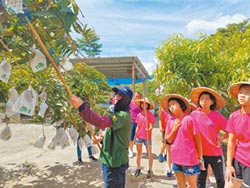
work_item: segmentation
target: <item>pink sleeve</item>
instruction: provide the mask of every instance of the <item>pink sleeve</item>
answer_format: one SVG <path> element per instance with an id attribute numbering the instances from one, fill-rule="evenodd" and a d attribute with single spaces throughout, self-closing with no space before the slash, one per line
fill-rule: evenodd
<path id="1" fill-rule="evenodd" d="M 227 122 L 228 120 L 222 115 L 221 114 L 220 125 L 220 129 L 222 130 L 226 130 Z"/>
<path id="2" fill-rule="evenodd" d="M 151 124 L 155 124 L 156 122 L 156 121 L 153 114 L 150 112 L 149 115 L 150 113 L 149 117 L 149 121 Z"/>
<path id="3" fill-rule="evenodd" d="M 142 113 L 139 113 L 136 118 L 135 123 L 138 124 L 140 115 Z"/>

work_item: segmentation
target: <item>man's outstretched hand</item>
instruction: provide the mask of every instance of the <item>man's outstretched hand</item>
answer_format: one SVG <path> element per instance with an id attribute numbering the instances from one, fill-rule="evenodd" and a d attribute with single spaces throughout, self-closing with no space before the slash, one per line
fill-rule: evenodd
<path id="1" fill-rule="evenodd" d="M 74 95 L 73 95 L 71 96 L 70 97 L 69 102 L 74 108 L 78 109 L 83 103 L 83 101 L 81 100 L 82 99 Z"/>

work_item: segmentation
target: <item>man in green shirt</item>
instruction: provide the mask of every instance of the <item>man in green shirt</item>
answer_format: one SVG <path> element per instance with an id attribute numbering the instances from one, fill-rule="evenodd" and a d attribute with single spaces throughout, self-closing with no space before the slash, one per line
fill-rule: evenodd
<path id="1" fill-rule="evenodd" d="M 125 183 L 126 171 L 129 165 L 128 153 L 130 132 L 131 130 L 131 121 L 130 110 L 129 105 L 133 96 L 133 92 L 126 86 L 118 88 L 111 88 L 114 93 L 114 113 L 108 116 L 101 116 L 90 109 L 87 103 L 84 102 L 79 98 L 74 95 L 70 97 L 70 104 L 78 110 L 81 117 L 87 122 L 100 128 L 104 130 L 105 128 L 105 134 L 102 141 L 102 147 L 100 156 L 100 160 L 102 164 L 103 175 L 105 186 L 104 188 L 125 188 Z"/>

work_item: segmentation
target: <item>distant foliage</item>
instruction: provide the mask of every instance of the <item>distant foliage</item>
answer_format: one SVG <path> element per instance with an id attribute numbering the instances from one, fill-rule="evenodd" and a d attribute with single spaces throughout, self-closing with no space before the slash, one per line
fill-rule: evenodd
<path id="1" fill-rule="evenodd" d="M 77 41 L 77 45 L 80 50 L 83 51 L 86 56 L 92 58 L 100 55 L 102 46 L 103 45 L 99 43 L 100 39 L 99 36 L 97 36 L 94 30 L 90 30 L 90 32 L 88 32 L 88 36 L 87 38 L 83 37 L 84 38 L 78 38 Z"/>
<path id="2" fill-rule="evenodd" d="M 240 81 L 250 80 L 250 74 L 249 70 L 250 66 L 250 21 L 249 19 L 239 24 L 231 24 L 226 27 L 228 28 L 219 28 L 215 34 L 209 36 L 201 33 L 199 39 L 192 39 L 184 38 L 182 34 L 176 34 L 172 37 L 162 42 L 156 50 L 156 56 L 159 62 L 159 78 L 161 83 L 165 88 L 165 93 L 178 93 L 188 97 L 191 90 L 196 87 L 203 86 L 211 87 L 221 93 L 227 99 L 227 107 L 223 110 L 226 115 L 232 111 L 235 107 L 235 102 L 228 100 L 229 98 L 227 90 L 232 83 Z"/>

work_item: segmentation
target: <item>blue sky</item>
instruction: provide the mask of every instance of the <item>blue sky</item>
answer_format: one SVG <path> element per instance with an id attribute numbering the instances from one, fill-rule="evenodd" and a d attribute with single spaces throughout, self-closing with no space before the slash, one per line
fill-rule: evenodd
<path id="1" fill-rule="evenodd" d="M 134 56 L 138 57 L 150 74 L 156 68 L 157 60 L 155 57 L 155 49 L 165 40 L 173 36 L 174 33 L 182 33 L 185 38 L 195 38 L 199 32 L 210 34 L 215 33 L 217 28 L 224 27 L 230 23 L 238 23 L 250 17 L 250 0 L 76 0 L 77 3 L 85 17 L 79 17 L 83 23 L 88 24 L 91 28 L 95 29 L 97 34 L 100 38 L 100 43 L 103 43 L 101 57 Z"/>

